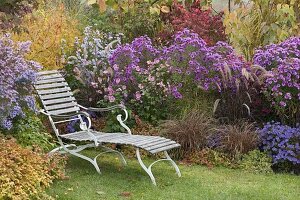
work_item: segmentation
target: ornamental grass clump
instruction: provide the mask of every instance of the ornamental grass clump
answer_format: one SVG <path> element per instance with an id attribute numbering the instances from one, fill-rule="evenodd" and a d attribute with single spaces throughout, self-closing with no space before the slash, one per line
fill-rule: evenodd
<path id="1" fill-rule="evenodd" d="M 263 128 L 259 130 L 259 134 L 261 139 L 261 144 L 262 148 L 266 151 L 272 156 L 273 162 L 275 164 L 286 162 L 291 163 L 296 166 L 300 167 L 300 126 L 292 127 L 282 124 L 278 122 L 272 122 L 265 124 Z"/>
<path id="2" fill-rule="evenodd" d="M 18 117 L 25 117 L 25 110 L 35 110 L 35 100 L 33 95 L 33 89 L 32 85 L 36 78 L 36 73 L 41 67 L 39 64 L 33 61 L 27 60 L 23 57 L 29 52 L 31 41 L 15 43 L 10 39 L 10 35 L 5 35 L 0 38 L 0 105 L 0 128 L 5 129 L 11 129 L 13 125 L 13 120 Z"/>
<path id="3" fill-rule="evenodd" d="M 217 148 L 231 156 L 233 158 L 240 155 L 245 154 L 252 150 L 256 149 L 259 143 L 259 137 L 257 132 L 256 131 L 254 124 L 246 122 L 241 121 L 240 123 L 225 125 L 217 129 L 218 134 L 220 138 L 219 141 L 219 146 L 215 148 Z"/>
<path id="4" fill-rule="evenodd" d="M 207 114 L 199 112 L 198 110 L 192 110 L 185 114 L 181 119 L 177 120 L 171 120 L 167 121 L 161 125 L 162 129 L 162 133 L 166 135 L 168 139 L 169 138 L 179 142 L 181 145 L 180 152 L 179 150 L 176 156 L 182 158 L 191 153 L 197 151 L 201 150 L 208 146 L 209 138 L 215 133 L 216 123 L 215 119 L 208 116 Z"/>

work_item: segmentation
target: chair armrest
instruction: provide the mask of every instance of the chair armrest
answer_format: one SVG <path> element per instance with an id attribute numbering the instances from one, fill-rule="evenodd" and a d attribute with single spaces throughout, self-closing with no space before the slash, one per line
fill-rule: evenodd
<path id="1" fill-rule="evenodd" d="M 79 105 L 78 106 L 86 110 L 90 111 L 99 112 L 103 112 L 110 111 L 116 109 L 123 109 L 123 110 L 127 108 L 123 105 L 121 104 L 117 104 L 119 105 L 110 106 L 112 107 L 101 108 L 97 108 L 91 107 L 87 108 L 83 106 Z"/>

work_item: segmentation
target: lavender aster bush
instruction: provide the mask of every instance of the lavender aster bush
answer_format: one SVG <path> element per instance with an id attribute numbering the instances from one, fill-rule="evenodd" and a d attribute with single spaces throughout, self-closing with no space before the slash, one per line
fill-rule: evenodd
<path id="1" fill-rule="evenodd" d="M 266 96 L 272 104 L 275 109 L 280 116 L 282 121 L 289 124 L 294 125 L 300 120 L 300 37 L 292 37 L 281 43 L 269 45 L 263 48 L 257 50 L 254 59 L 254 63 L 260 65 L 270 71 L 272 76 L 266 79 L 265 84 L 264 92 Z"/>
<path id="2" fill-rule="evenodd" d="M 300 37 L 292 37 L 281 43 L 268 45 L 262 48 L 256 50 L 253 59 L 254 64 L 259 65 L 267 69 L 267 70 L 271 70 L 273 68 L 277 68 L 278 66 L 279 65 L 284 63 L 286 59 L 291 58 L 299 58 L 300 60 Z"/>
<path id="3" fill-rule="evenodd" d="M 298 165 L 300 164 L 300 126 L 295 127 L 293 128 L 289 126 L 276 122 L 277 123 L 269 123 L 265 124 L 263 128 L 259 130 L 260 137 L 262 142 L 262 148 L 271 154 L 273 159 L 273 163 L 278 163 L 287 161 L 293 164 Z"/>
<path id="4" fill-rule="evenodd" d="M 7 34 L 0 38 L 0 106 L 0 128 L 7 129 L 11 129 L 13 125 L 13 119 L 20 117 L 24 117 L 26 109 L 33 110 L 35 109 L 35 100 L 32 94 L 33 90 L 32 85 L 35 80 L 37 70 L 41 69 L 41 66 L 37 63 L 33 61 L 29 61 L 24 58 L 25 54 L 29 51 L 30 42 L 25 42 L 15 43 L 10 39 L 10 35 Z"/>

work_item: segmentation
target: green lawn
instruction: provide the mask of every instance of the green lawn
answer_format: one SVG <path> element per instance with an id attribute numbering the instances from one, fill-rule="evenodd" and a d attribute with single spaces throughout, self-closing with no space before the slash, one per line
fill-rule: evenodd
<path id="1" fill-rule="evenodd" d="M 211 170 L 202 166 L 189 166 L 179 165 L 182 173 L 182 177 L 178 178 L 174 171 L 168 164 L 160 163 L 153 167 L 153 171 L 156 177 L 158 187 L 152 185 L 150 180 L 146 174 L 140 167 L 137 161 L 133 159 L 127 159 L 128 165 L 123 168 L 114 155 L 107 154 L 105 158 L 103 156 L 99 162 L 102 171 L 102 175 L 97 174 L 92 165 L 87 162 L 75 157 L 69 157 L 67 168 L 67 173 L 69 179 L 55 182 L 47 192 L 58 199 L 82 200 L 117 199 L 136 199 L 157 200 L 182 199 L 186 200 L 199 199 L 261 199 L 272 200 L 281 199 L 289 199 L 293 200 L 300 199 L 300 177 L 298 176 L 284 174 L 270 175 L 254 174 L 242 171 L 223 168 L 214 168 Z"/>

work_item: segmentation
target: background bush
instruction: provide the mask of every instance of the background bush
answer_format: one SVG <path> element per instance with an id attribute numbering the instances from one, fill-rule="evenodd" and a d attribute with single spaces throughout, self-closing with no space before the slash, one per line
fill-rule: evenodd
<path id="1" fill-rule="evenodd" d="M 78 21 L 74 18 L 69 17 L 66 13 L 63 5 L 56 5 L 56 7 L 51 7 L 46 5 L 42 5 L 31 14 L 27 15 L 23 20 L 21 25 L 24 29 L 20 32 L 12 35 L 13 40 L 17 41 L 32 40 L 31 50 L 26 57 L 27 58 L 39 62 L 44 68 L 49 70 L 53 69 L 62 68 L 62 62 L 61 58 L 62 54 L 61 46 L 63 40 L 67 49 L 71 51 L 72 47 L 73 38 L 80 37 L 80 32 L 78 29 Z"/>
<path id="2" fill-rule="evenodd" d="M 272 0 L 268 1 L 264 0 L 252 0 L 251 3 L 246 6 L 243 5 L 231 12 L 226 12 L 224 21 L 225 31 L 231 43 L 236 50 L 244 56 L 246 60 L 251 61 L 254 54 L 255 49 L 268 44 L 280 42 L 297 33 L 297 21 L 294 9 L 293 1 L 277 0 Z"/>
<path id="3" fill-rule="evenodd" d="M 163 20 L 167 23 L 171 24 L 172 29 L 164 30 L 160 32 L 159 37 L 161 37 L 162 42 L 167 42 L 164 40 L 170 40 L 173 34 L 178 31 L 182 31 L 183 29 L 187 28 L 198 34 L 209 46 L 215 45 L 219 41 L 226 41 L 225 29 L 222 21 L 223 13 L 212 13 L 214 12 L 211 8 L 205 7 L 207 8 L 201 7 L 201 1 L 197 0 L 192 3 L 186 2 L 185 6 L 184 6 L 176 1 L 174 1 L 170 12 L 162 12 L 161 15 Z"/>
<path id="4" fill-rule="evenodd" d="M 2 0 L 0 3 L 0 32 L 3 31 L 7 31 L 5 30 L 11 29 L 14 31 L 19 31 L 23 28 L 19 26 L 21 22 L 23 17 L 27 14 L 32 12 L 34 8 L 38 7 L 39 0 Z"/>
<path id="5" fill-rule="evenodd" d="M 259 173 L 271 173 L 273 172 L 271 167 L 272 163 L 272 159 L 266 152 L 262 152 L 258 150 L 253 150 L 251 151 L 250 151 L 246 154 L 242 156 L 241 160 L 239 163 L 239 167 L 250 172 Z"/>
<path id="6" fill-rule="evenodd" d="M 0 142 L 0 154 L 1 158 L 0 163 L 0 171 L 1 175 L 0 180 L 0 199 L 26 199 L 35 198 L 39 199 L 43 193 L 44 188 L 48 187 L 54 179 L 62 177 L 63 173 L 63 168 L 65 163 L 64 159 L 58 157 L 54 157 L 50 158 L 37 151 L 32 151 L 28 149 L 22 147 L 17 144 L 15 140 L 11 139 L 7 140 L 1 137 Z M 44 199 L 47 195 L 43 195 Z"/>

